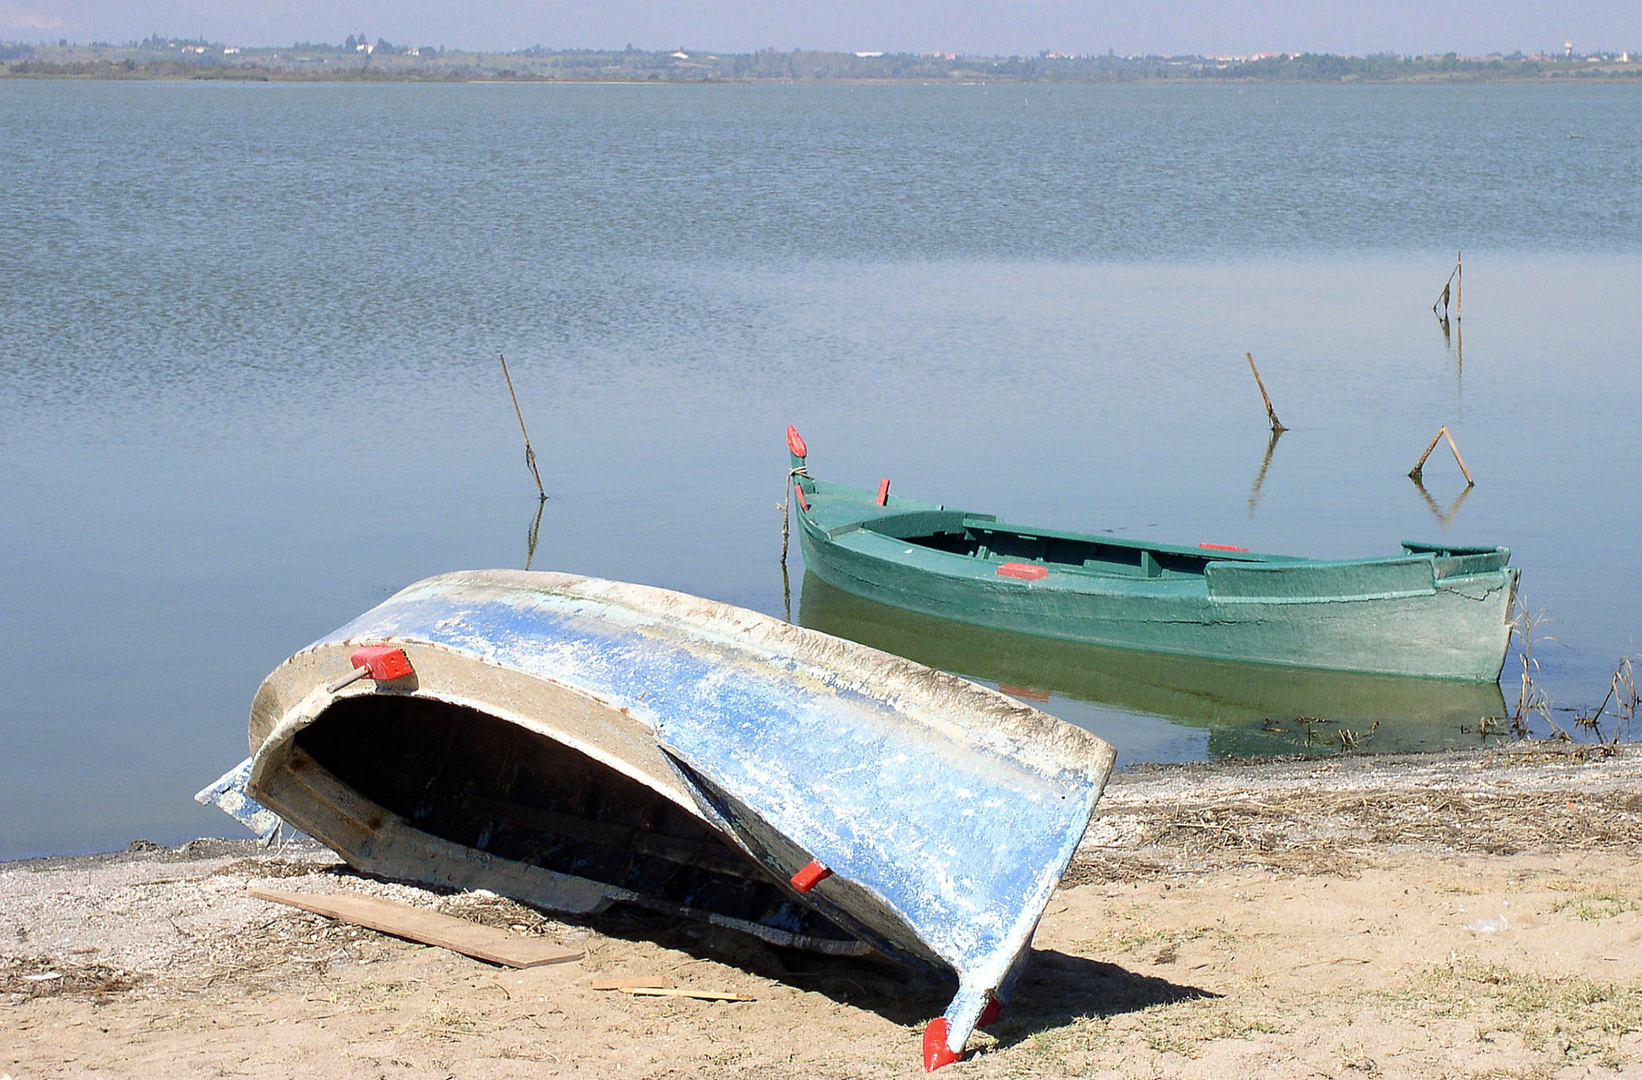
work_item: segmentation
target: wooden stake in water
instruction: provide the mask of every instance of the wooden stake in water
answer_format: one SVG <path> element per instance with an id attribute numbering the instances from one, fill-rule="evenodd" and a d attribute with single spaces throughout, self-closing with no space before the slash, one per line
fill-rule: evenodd
<path id="1" fill-rule="evenodd" d="M 547 497 L 539 473 L 534 452 L 530 442 L 516 394 L 505 359 L 505 355 L 499 354 L 504 375 L 522 432 L 525 449 L 525 460 L 537 484 L 540 500 L 545 501 Z"/>
<path id="2" fill-rule="evenodd" d="M 1459 255 L 1457 253 L 1456 267 L 1451 273 L 1433 306 L 1432 310 L 1446 326 L 1448 319 L 1448 311 L 1451 298 L 1458 300 L 1457 290 L 1459 277 L 1461 270 Z M 1459 308 L 1456 302 L 1456 313 Z"/>
<path id="3" fill-rule="evenodd" d="M 1463 283 L 1462 252 L 1457 252 L 1456 258 L 1455 281 L 1455 291 L 1456 323 L 1463 320 Z"/>
<path id="4" fill-rule="evenodd" d="M 1442 426 L 1427 447 L 1412 470 L 1408 473 L 1409 477 L 1419 483 L 1422 479 L 1423 466 L 1439 442 L 1445 438 L 1457 463 L 1468 483 L 1468 488 L 1476 485 L 1447 426 Z"/>
<path id="5" fill-rule="evenodd" d="M 1251 353 L 1246 353 L 1248 362 L 1264 402 L 1271 428 L 1275 434 L 1289 429 L 1282 425 L 1276 415 L 1270 398 Z"/>

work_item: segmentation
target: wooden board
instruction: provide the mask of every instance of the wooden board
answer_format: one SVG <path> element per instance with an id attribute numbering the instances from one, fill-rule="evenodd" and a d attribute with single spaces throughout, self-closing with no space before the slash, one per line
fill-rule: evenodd
<path id="1" fill-rule="evenodd" d="M 253 887 L 248 892 L 261 899 L 280 903 L 417 942 L 437 946 L 493 963 L 518 968 L 577 961 L 584 955 L 582 950 L 570 950 L 544 939 L 531 938 L 378 897 L 350 894 L 309 894 Z"/>
<path id="2" fill-rule="evenodd" d="M 677 988 L 672 980 L 657 976 L 618 976 L 596 979 L 591 982 L 592 989 L 602 991 L 617 990 L 636 996 L 655 996 L 682 997 L 713 1001 L 754 1001 L 753 997 L 729 991 L 719 991 L 690 988 Z"/>
<path id="3" fill-rule="evenodd" d="M 631 990 L 636 988 L 659 989 L 673 988 L 676 984 L 672 980 L 657 976 L 628 976 L 596 979 L 591 982 L 592 989 L 600 991 L 617 990 Z"/>
<path id="4" fill-rule="evenodd" d="M 623 992 L 636 996 L 653 996 L 682 997 L 712 1001 L 754 1001 L 753 997 L 733 992 L 700 990 L 685 988 L 631 987 L 625 988 Z"/>

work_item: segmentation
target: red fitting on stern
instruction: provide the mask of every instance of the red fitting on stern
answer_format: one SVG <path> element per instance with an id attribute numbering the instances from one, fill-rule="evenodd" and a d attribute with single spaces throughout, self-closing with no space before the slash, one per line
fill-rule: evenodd
<path id="1" fill-rule="evenodd" d="M 929 1022 L 923 1036 L 923 1053 L 926 1072 L 933 1072 L 960 1059 L 962 1054 L 951 1049 L 948 1044 L 949 1024 L 945 1017 L 939 1017 Z"/>

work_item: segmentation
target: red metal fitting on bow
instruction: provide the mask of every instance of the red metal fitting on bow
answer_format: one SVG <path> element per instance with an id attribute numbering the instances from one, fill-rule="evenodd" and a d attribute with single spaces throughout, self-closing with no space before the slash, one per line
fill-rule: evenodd
<path id="1" fill-rule="evenodd" d="M 367 677 L 379 682 L 388 682 L 414 674 L 414 670 L 403 649 L 392 646 L 370 646 L 356 650 L 349 659 L 354 668 L 349 674 L 329 684 L 326 689 L 333 694 L 354 682 Z"/>

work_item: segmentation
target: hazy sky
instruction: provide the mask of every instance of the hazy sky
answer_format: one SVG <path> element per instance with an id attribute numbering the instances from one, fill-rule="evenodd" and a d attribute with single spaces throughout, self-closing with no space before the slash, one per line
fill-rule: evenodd
<path id="1" fill-rule="evenodd" d="M 429 0 L 0 0 L 0 39 L 123 42 L 156 33 L 252 45 L 288 44 L 300 40 L 339 42 L 351 33 L 402 44 L 492 49 L 597 47 L 686 48 L 742 52 L 764 47 L 1031 55 L 1046 49 L 1074 52 L 1245 54 L 1262 51 L 1465 53 L 1558 50 L 1569 40 L 1577 51 L 1642 49 L 1642 0 L 1379 0 L 1375 2 L 1272 0 L 1002 0 L 495 0 L 477 5 Z"/>

